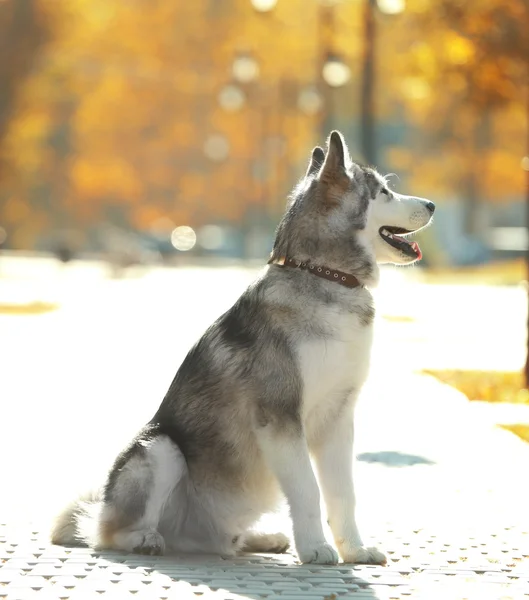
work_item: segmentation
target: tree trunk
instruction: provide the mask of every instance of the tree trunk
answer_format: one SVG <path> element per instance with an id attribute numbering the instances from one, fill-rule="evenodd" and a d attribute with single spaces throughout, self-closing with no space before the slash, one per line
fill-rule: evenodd
<path id="1" fill-rule="evenodd" d="M 2 141 L 13 110 L 17 88 L 30 71 L 38 49 L 45 39 L 46 28 L 38 8 L 36 0 L 4 0 L 0 5 L 0 145 Z"/>
<path id="2" fill-rule="evenodd" d="M 525 252 L 527 273 L 526 277 L 528 282 L 527 289 L 527 353 L 525 361 L 525 367 L 524 371 L 525 375 L 525 387 L 529 390 L 529 84 L 526 91 L 526 129 L 525 133 L 526 137 L 526 155 L 523 163 L 525 171 L 525 224 L 527 231 L 528 243 Z"/>
<path id="3" fill-rule="evenodd" d="M 362 126 L 361 129 L 361 142 L 363 157 L 366 162 L 370 165 L 376 166 L 377 161 L 376 148 L 375 116 L 374 103 L 375 73 L 375 48 L 376 24 L 375 20 L 376 0 L 365 0 L 364 13 L 364 24 L 362 72 L 361 107 Z"/>

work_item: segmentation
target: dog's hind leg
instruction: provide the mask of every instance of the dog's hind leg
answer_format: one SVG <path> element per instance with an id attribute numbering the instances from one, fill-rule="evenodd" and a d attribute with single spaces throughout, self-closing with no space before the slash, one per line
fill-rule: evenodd
<path id="1" fill-rule="evenodd" d="M 99 546 L 109 548 L 144 554 L 163 554 L 165 547 L 165 541 L 158 529 L 164 507 L 175 487 L 185 472 L 186 467 L 184 458 L 177 446 L 166 435 L 144 436 L 140 435 L 117 459 L 109 475 L 104 493 L 104 502 L 99 521 Z"/>
<path id="2" fill-rule="evenodd" d="M 244 541 L 241 550 L 243 552 L 256 553 L 271 553 L 278 554 L 286 552 L 290 545 L 290 539 L 284 533 L 264 533 L 251 531 L 244 535 Z"/>

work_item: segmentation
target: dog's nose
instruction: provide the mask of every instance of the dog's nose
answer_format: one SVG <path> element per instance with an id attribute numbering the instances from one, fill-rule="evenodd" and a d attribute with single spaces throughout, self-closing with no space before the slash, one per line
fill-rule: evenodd
<path id="1" fill-rule="evenodd" d="M 435 205 L 433 202 L 429 201 L 427 202 L 426 203 L 426 208 L 433 214 L 435 210 Z"/>

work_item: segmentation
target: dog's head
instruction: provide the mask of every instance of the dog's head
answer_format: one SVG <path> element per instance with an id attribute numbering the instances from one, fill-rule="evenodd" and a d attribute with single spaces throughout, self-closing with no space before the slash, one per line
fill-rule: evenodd
<path id="1" fill-rule="evenodd" d="M 286 212 L 278 228 L 272 258 L 277 259 L 286 256 L 314 264 L 320 264 L 353 273 L 365 282 L 377 278 L 377 263 L 410 264 L 420 259 L 422 255 L 418 244 L 407 239 L 407 235 L 430 224 L 435 207 L 433 203 L 421 198 L 401 195 L 389 190 L 386 180 L 373 169 L 354 163 L 350 157 L 342 135 L 334 130 L 327 141 L 327 152 L 318 146 L 313 150 L 306 174 L 292 193 Z"/>

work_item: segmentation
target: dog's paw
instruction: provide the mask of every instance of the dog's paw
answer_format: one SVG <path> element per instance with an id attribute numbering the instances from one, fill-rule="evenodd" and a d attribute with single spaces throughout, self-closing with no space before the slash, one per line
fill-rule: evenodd
<path id="1" fill-rule="evenodd" d="M 325 564 L 334 565 L 338 563 L 339 559 L 338 553 L 336 551 L 329 543 L 324 543 L 315 547 L 301 550 L 298 550 L 298 556 L 301 562 L 304 563 Z"/>
<path id="2" fill-rule="evenodd" d="M 287 551 L 290 545 L 290 541 L 289 537 L 282 533 L 268 533 L 250 532 L 245 536 L 242 548 L 243 552 L 276 553 L 283 553 Z"/>
<path id="3" fill-rule="evenodd" d="M 385 565 L 387 561 L 386 556 L 375 547 L 365 547 L 361 546 L 361 547 L 352 548 L 349 552 L 342 556 L 344 563 L 365 564 L 370 564 Z"/>
<path id="4" fill-rule="evenodd" d="M 162 555 L 165 550 L 165 542 L 163 537 L 156 531 L 135 531 L 135 539 L 131 540 L 132 549 L 134 553 L 145 555 Z"/>
<path id="5" fill-rule="evenodd" d="M 290 541 L 289 537 L 282 533 L 276 533 L 270 534 L 263 535 L 262 544 L 265 549 L 261 552 L 270 553 L 283 553 L 287 551 L 290 545 Z"/>

